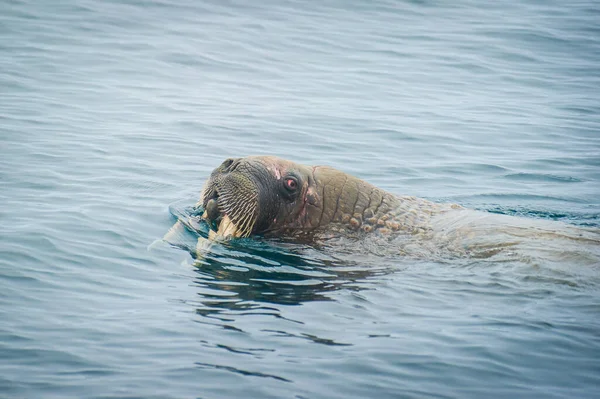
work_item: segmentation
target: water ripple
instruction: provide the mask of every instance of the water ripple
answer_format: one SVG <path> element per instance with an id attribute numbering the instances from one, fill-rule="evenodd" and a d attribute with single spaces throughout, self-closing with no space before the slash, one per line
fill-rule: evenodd
<path id="1" fill-rule="evenodd" d="M 336 0 L 309 3 L 290 0 L 245 3 L 183 0 L 115 1 L 71 0 L 51 3 L 27 0 L 0 3 L 0 314 L 0 392 L 8 397 L 106 398 L 255 397 L 343 398 L 354 397 L 511 397 L 594 398 L 599 384 L 599 266 L 577 267 L 568 253 L 541 265 L 514 261 L 449 260 L 443 263 L 344 253 L 273 241 L 244 241 L 216 246 L 202 258 L 189 255 L 199 236 L 189 231 L 180 246 L 152 245 L 196 198 L 207 175 L 226 157 L 269 153 L 306 163 L 332 165 L 391 191 L 516 216 L 557 220 L 598 229 L 600 225 L 600 48 L 599 9 L 594 2 L 523 1 L 482 4 L 469 0 L 446 3 L 426 0 L 361 2 Z"/>

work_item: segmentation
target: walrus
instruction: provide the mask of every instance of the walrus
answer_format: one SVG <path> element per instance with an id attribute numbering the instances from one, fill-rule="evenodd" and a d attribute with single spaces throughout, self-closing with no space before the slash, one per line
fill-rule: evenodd
<path id="1" fill-rule="evenodd" d="M 201 219 L 210 226 L 209 239 L 213 241 L 256 236 L 271 237 L 321 244 L 343 239 L 345 243 L 363 243 L 357 247 L 372 249 L 383 246 L 388 254 L 391 246 L 399 254 L 421 256 L 485 258 L 503 253 L 527 256 L 551 249 L 562 260 L 582 259 L 587 263 L 599 264 L 600 232 L 556 221 L 523 218 L 468 209 L 453 203 L 437 203 L 413 196 L 395 195 L 358 178 L 328 166 L 309 166 L 272 156 L 249 156 L 227 159 L 212 172 L 202 191 L 196 206 Z"/>

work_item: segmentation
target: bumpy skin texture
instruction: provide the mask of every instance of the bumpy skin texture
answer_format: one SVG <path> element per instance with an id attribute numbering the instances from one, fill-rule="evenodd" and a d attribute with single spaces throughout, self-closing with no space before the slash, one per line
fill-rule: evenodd
<path id="1" fill-rule="evenodd" d="M 391 234 L 395 232 L 426 234 L 430 229 L 430 219 L 434 215 L 462 208 L 455 204 L 436 204 L 420 198 L 393 195 L 353 176 L 327 166 L 305 166 L 278 158 L 265 156 L 228 159 L 213 172 L 203 191 L 201 203 L 205 208 L 209 207 L 209 202 L 216 199 L 222 212 L 228 214 L 236 224 L 243 225 L 245 215 L 250 215 L 255 219 L 250 234 L 269 236 L 310 236 L 325 233 L 340 233 L 353 235 L 370 233 Z M 296 181 L 296 189 L 292 190 L 285 186 L 291 180 Z M 243 214 L 234 210 L 245 210 Z"/>

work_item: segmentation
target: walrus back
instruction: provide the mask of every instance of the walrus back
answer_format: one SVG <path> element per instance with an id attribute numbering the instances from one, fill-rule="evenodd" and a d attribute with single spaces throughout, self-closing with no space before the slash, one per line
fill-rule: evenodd
<path id="1" fill-rule="evenodd" d="M 533 257 L 539 257 L 543 254 L 546 259 L 555 260 L 575 258 L 581 263 L 600 264 L 600 230 L 584 228 L 557 221 L 538 220 L 465 209 L 440 214 L 431 219 L 431 227 L 434 233 L 433 240 L 457 253 L 472 257 L 481 258 L 490 257 L 504 252 L 509 254 Z"/>

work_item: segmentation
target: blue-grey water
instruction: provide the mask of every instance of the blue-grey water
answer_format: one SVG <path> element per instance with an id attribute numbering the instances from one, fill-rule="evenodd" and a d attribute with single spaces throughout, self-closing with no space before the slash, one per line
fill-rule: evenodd
<path id="1" fill-rule="evenodd" d="M 596 1 L 329 1 L 68 0 L 59 2 L 5 0 L 0 3 L 0 398 L 600 398 L 600 265 L 504 263 L 463 260 L 444 262 L 331 252 L 298 245 L 273 246 L 258 239 L 218 246 L 197 262 L 184 250 L 157 242 L 176 220 L 170 210 L 193 203 L 210 171 L 227 157 L 270 153 L 307 164 L 330 164 L 390 191 L 523 217 L 552 219 L 593 228 L 600 228 L 600 4 Z"/>

